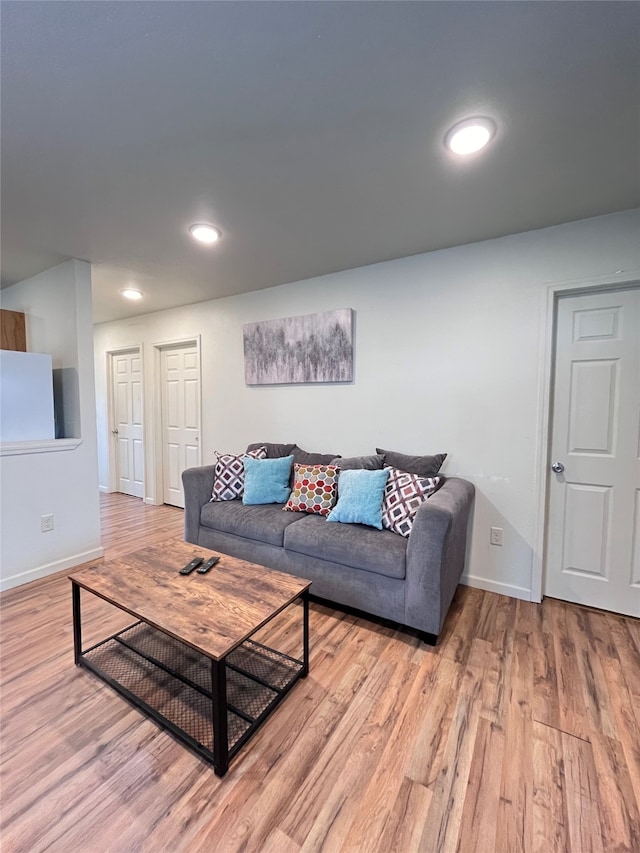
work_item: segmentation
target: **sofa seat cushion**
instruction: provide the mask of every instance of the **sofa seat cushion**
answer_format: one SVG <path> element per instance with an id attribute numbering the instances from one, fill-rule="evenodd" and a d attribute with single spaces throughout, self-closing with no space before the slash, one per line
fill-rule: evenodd
<path id="1" fill-rule="evenodd" d="M 284 534 L 284 546 L 286 550 L 386 576 L 401 579 L 405 578 L 407 540 L 389 530 L 378 530 L 361 524 L 329 524 L 324 517 L 317 515 L 309 515 L 301 519 L 298 523 L 287 528 Z"/>
<path id="2" fill-rule="evenodd" d="M 225 533 L 281 547 L 283 543 L 284 531 L 290 525 L 301 520 L 304 516 L 298 513 L 283 512 L 283 504 L 271 504 L 243 505 L 241 499 L 227 502 L 206 503 L 201 510 L 201 526 Z"/>

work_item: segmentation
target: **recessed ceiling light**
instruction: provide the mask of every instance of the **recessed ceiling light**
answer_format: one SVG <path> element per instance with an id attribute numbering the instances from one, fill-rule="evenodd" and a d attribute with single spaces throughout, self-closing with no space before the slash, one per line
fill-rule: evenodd
<path id="1" fill-rule="evenodd" d="M 143 293 L 135 288 L 125 288 L 120 291 L 123 296 L 128 299 L 133 300 L 139 300 L 143 298 Z"/>
<path id="2" fill-rule="evenodd" d="M 211 245 L 219 240 L 221 236 L 221 232 L 218 228 L 206 223 L 195 223 L 188 228 L 189 232 L 194 239 L 207 245 Z"/>
<path id="3" fill-rule="evenodd" d="M 467 155 L 480 150 L 492 139 L 496 131 L 496 125 L 491 119 L 484 117 L 476 117 L 461 121 L 452 127 L 445 136 L 445 145 L 453 152 L 459 155 Z"/>

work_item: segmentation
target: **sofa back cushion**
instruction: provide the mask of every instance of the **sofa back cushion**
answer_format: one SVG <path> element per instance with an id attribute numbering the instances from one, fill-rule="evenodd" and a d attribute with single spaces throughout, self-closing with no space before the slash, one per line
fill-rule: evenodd
<path id="1" fill-rule="evenodd" d="M 331 464 L 339 466 L 340 471 L 361 469 L 368 470 L 378 470 L 383 468 L 385 460 L 384 454 L 378 454 L 350 457 L 336 457 Z"/>
<path id="2" fill-rule="evenodd" d="M 261 447 L 265 447 L 266 451 L 266 458 L 280 458 L 290 455 L 296 446 L 295 443 L 288 444 L 264 442 L 255 443 L 249 444 L 247 448 L 247 454 Z"/>
<path id="3" fill-rule="evenodd" d="M 327 454 L 308 452 L 300 448 L 296 445 L 292 451 L 294 458 L 294 462 L 298 464 L 309 465 L 328 465 L 333 463 L 339 456 L 333 453 Z"/>
<path id="4" fill-rule="evenodd" d="M 402 471 L 418 475 L 424 477 L 434 477 L 439 471 L 447 456 L 446 452 L 434 455 L 416 456 L 376 448 L 376 453 L 385 455 L 385 465 L 399 469 Z"/>

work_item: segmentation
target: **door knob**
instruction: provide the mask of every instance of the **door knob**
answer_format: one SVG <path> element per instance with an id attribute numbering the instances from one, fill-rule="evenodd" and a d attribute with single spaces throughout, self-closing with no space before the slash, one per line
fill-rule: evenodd
<path id="1" fill-rule="evenodd" d="M 564 472 L 565 468 L 562 462 L 554 462 L 551 466 L 552 470 L 556 473 L 559 474 Z"/>
<path id="2" fill-rule="evenodd" d="M 112 434 L 117 435 L 118 433 L 118 429 L 116 428 L 112 430 Z"/>

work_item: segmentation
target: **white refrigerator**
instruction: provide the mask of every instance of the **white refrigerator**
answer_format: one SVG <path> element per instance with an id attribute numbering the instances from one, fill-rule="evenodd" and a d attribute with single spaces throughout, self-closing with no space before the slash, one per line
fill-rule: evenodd
<path id="1" fill-rule="evenodd" d="M 52 356 L 45 354 L 0 350 L 0 443 L 14 442 L 55 439 L 53 388 Z"/>

